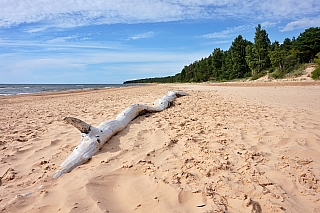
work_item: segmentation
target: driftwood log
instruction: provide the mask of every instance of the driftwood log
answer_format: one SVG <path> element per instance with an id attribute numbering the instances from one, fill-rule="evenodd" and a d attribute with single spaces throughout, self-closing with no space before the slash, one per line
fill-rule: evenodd
<path id="1" fill-rule="evenodd" d="M 101 147 L 114 135 L 118 132 L 124 129 L 129 123 L 131 121 L 138 116 L 148 112 L 158 112 L 163 110 L 167 108 L 173 104 L 174 100 L 178 97 L 188 95 L 187 93 L 178 91 L 169 91 L 167 95 L 159 99 L 154 102 L 154 106 L 149 106 L 142 104 L 135 104 L 130 106 L 123 111 L 119 114 L 117 116 L 115 120 L 109 120 L 102 123 L 95 127 L 92 126 L 79 119 L 70 117 L 65 117 L 64 120 L 65 122 L 70 124 L 77 128 L 81 133 L 82 138 L 80 143 L 60 166 L 60 168 L 53 177 L 56 178 L 60 177 L 63 174 L 69 172 L 78 166 L 84 163 L 90 159 L 94 154 L 98 152 Z"/>

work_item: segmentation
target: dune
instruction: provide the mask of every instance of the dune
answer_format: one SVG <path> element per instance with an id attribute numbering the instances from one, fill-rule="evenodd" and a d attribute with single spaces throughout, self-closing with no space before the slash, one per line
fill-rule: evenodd
<path id="1" fill-rule="evenodd" d="M 226 86 L 191 84 L 162 85 L 74 92 L 0 97 L 0 212 L 202 212 L 320 212 L 320 95 L 320 85 L 284 85 L 274 83 L 270 85 L 254 84 Z M 56 179 L 52 177 L 60 165 L 80 141 L 80 133 L 73 127 L 62 122 L 62 118 L 66 116 L 76 117 L 95 126 L 106 120 L 113 119 L 123 110 L 131 104 L 140 103 L 151 105 L 154 101 L 167 93 L 171 89 L 184 91 L 191 95 L 176 99 L 174 106 L 157 113 L 151 113 L 135 118 L 124 130 L 113 136 L 91 160 Z"/>

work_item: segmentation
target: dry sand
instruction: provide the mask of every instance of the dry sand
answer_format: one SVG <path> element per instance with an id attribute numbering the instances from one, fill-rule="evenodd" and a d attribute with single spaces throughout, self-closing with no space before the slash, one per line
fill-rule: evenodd
<path id="1" fill-rule="evenodd" d="M 0 212 L 183 212 L 320 212 L 320 86 L 287 86 L 231 87 L 192 85 L 153 85 L 142 87 L 100 90 L 72 93 L 0 97 Z M 79 118 L 93 125 L 97 125 L 105 120 L 112 119 L 129 105 L 136 103 L 150 104 L 167 93 L 169 89 L 178 89 L 188 92 L 190 96 L 178 98 L 174 106 L 161 112 L 138 117 L 121 132 L 109 140 L 97 154 L 87 163 L 56 179 L 52 178 L 57 168 L 80 141 L 80 134 L 75 128 L 62 122 L 63 116 L 71 116 Z"/>

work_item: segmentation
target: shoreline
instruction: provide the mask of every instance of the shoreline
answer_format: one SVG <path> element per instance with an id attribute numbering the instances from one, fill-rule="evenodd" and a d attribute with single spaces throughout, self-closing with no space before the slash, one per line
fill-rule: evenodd
<path id="1" fill-rule="evenodd" d="M 49 96 L 53 96 L 58 95 L 56 96 L 63 95 L 67 95 L 78 94 L 95 92 L 104 91 L 111 91 L 121 89 L 127 89 L 139 87 L 141 86 L 126 86 L 124 87 L 120 87 L 102 88 L 82 89 L 76 90 L 56 91 L 44 92 L 25 94 L 17 94 L 0 96 L 0 99 L 13 98 L 17 97 L 16 98 L 32 96 L 37 97 Z M 143 85 L 146 86 L 148 85 Z"/>
<path id="2" fill-rule="evenodd" d="M 1 88 L 0 89 L 0 97 L 12 96 L 19 95 L 17 96 L 24 95 L 36 95 L 40 94 L 63 93 L 68 92 L 87 91 L 98 90 L 103 89 L 122 88 L 129 87 L 142 86 L 144 85 L 131 84 L 133 85 L 115 84 L 84 84 L 80 85 L 76 84 L 0 84 Z"/>
<path id="3" fill-rule="evenodd" d="M 133 212 L 224 212 L 286 212 L 319 212 L 320 188 L 320 149 L 319 122 L 320 88 L 318 84 L 265 86 L 256 87 L 197 84 L 151 84 L 151 85 L 84 91 L 51 93 L 0 97 L 0 109 L 2 113 L 0 120 L 0 212 Z M 89 162 L 56 179 L 52 178 L 59 166 L 79 143 L 82 135 L 75 128 L 62 122 L 62 117 L 69 116 L 78 118 L 94 126 L 104 121 L 113 119 L 123 110 L 132 104 L 141 103 L 149 105 L 166 94 L 169 90 L 183 90 L 191 95 L 178 98 L 173 106 L 161 112 L 137 117 L 123 130 L 109 140 Z"/>

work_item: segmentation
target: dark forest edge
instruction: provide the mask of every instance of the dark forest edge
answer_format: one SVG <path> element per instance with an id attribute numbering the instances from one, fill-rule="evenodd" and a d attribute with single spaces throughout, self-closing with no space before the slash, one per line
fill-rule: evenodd
<path id="1" fill-rule="evenodd" d="M 256 28 L 254 43 L 245 39 L 240 35 L 234 39 L 229 49 L 225 51 L 219 48 L 215 48 L 213 52 L 207 57 L 194 62 L 189 65 L 184 67 L 181 72 L 173 76 L 150 78 L 126 81 L 123 84 L 134 83 L 176 83 L 199 82 L 218 82 L 231 81 L 237 79 L 249 78 L 252 80 L 258 79 L 268 73 L 271 78 L 284 78 L 286 74 L 294 72 L 301 69 L 305 63 L 317 63 L 317 67 L 312 73 L 312 78 L 316 80 L 320 79 L 320 27 L 307 29 L 296 38 L 287 38 L 280 44 L 277 40 L 271 43 L 266 30 L 262 29 L 260 23 Z"/>

